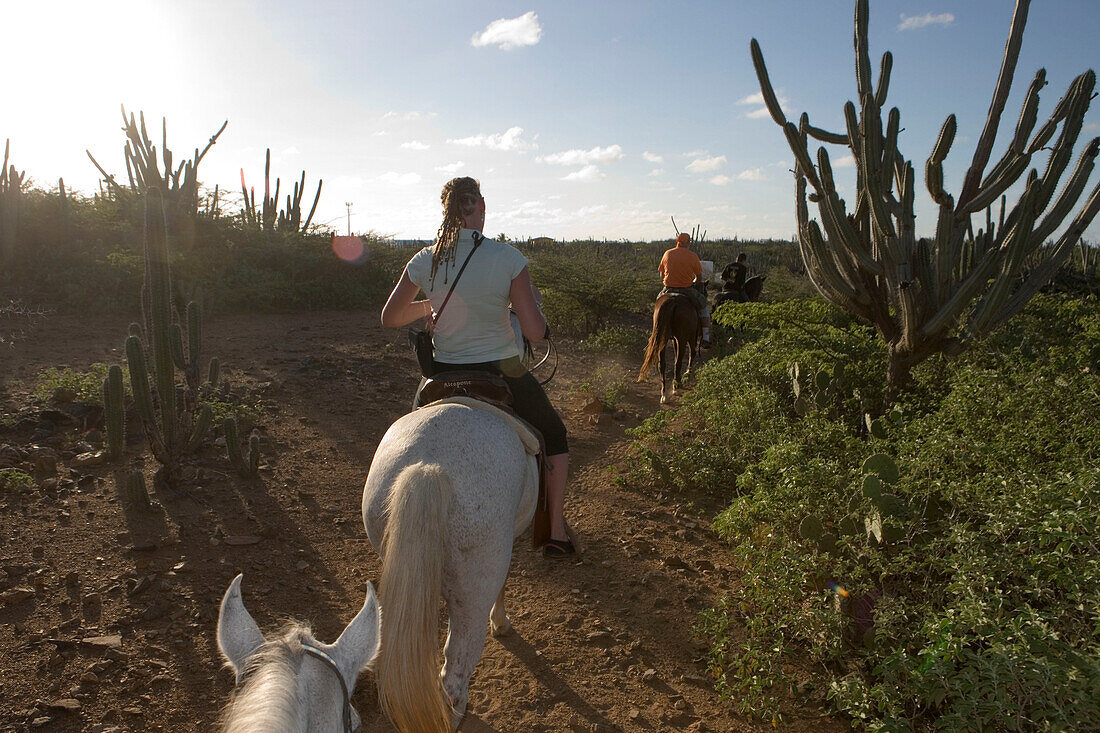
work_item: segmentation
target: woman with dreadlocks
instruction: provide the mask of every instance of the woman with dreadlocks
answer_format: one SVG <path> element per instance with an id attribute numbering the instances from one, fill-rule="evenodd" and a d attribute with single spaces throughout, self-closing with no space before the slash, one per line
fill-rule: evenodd
<path id="1" fill-rule="evenodd" d="M 382 310 L 382 325 L 397 328 L 422 318 L 430 318 L 452 291 L 449 299 L 433 330 L 433 374 L 459 370 L 483 370 L 502 376 L 512 391 L 515 412 L 543 433 L 550 470 L 547 492 L 552 534 L 543 551 L 547 557 L 567 557 L 576 553 L 568 537 L 564 517 L 564 504 L 568 467 L 568 448 L 565 426 L 537 380 L 523 366 L 510 321 L 509 303 L 517 315 L 525 338 L 538 343 L 550 334 L 537 302 L 524 255 L 511 246 L 482 236 L 487 208 L 477 180 L 465 176 L 449 181 L 442 189 L 443 220 L 434 245 L 425 248 L 412 257 Z M 414 300 L 419 291 L 424 291 L 428 299 Z M 464 264 L 468 264 L 458 281 L 454 282 Z"/>

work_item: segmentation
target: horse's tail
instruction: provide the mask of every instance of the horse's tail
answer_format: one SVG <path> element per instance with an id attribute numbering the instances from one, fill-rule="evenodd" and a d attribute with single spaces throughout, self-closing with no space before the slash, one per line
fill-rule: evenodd
<path id="1" fill-rule="evenodd" d="M 655 306 L 652 330 L 643 362 L 637 379 L 638 383 L 644 380 L 654 362 L 658 357 L 667 340 L 673 307 L 664 307 L 671 300 L 667 297 L 658 301 Z"/>
<path id="2" fill-rule="evenodd" d="M 437 465 L 418 463 L 404 469 L 397 477 L 388 499 L 388 516 L 383 543 L 383 564 L 380 588 L 381 624 L 381 648 L 376 669 L 380 703 L 400 732 L 450 733 L 452 710 L 440 680 L 440 664 L 437 638 L 444 559 L 444 540 L 452 489 L 450 477 Z"/>

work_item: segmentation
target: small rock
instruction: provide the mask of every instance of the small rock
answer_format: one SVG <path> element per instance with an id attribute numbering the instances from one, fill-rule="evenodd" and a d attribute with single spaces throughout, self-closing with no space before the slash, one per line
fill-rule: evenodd
<path id="1" fill-rule="evenodd" d="M 120 635 L 108 635 L 84 638 L 82 643 L 95 647 L 103 649 L 116 649 L 121 648 L 122 640 Z"/>
<path id="2" fill-rule="evenodd" d="M 79 468 L 99 465 L 105 462 L 107 454 L 105 450 L 99 450 L 97 451 L 90 451 L 82 453 L 74 457 L 70 462 L 71 466 Z"/>
<path id="3" fill-rule="evenodd" d="M 54 701 L 48 704 L 48 708 L 68 711 L 73 712 L 81 709 L 81 705 L 78 700 L 71 698 L 62 698 Z"/>
<path id="4" fill-rule="evenodd" d="M 647 683 L 656 679 L 657 673 L 655 669 L 649 668 L 644 672 L 642 676 L 642 680 Z"/>
<path id="5" fill-rule="evenodd" d="M 229 535 L 231 536 L 226 536 L 224 541 L 226 545 L 237 546 L 252 545 L 261 542 L 261 537 L 249 535 Z"/>
<path id="6" fill-rule="evenodd" d="M 149 552 L 157 549 L 156 543 L 151 541 L 146 541 L 133 544 L 130 548 L 132 552 Z"/>
<path id="7" fill-rule="evenodd" d="M 587 635 L 586 640 L 588 643 L 606 647 L 614 644 L 614 638 L 608 631 L 598 631 Z"/>
<path id="8" fill-rule="evenodd" d="M 93 672 L 89 670 L 82 675 L 80 679 L 81 683 L 94 684 L 99 683 L 99 677 Z"/>
<path id="9" fill-rule="evenodd" d="M 0 604 L 7 606 L 15 605 L 30 598 L 34 597 L 35 593 L 32 587 L 19 586 L 0 593 Z"/>
<path id="10" fill-rule="evenodd" d="M 31 726 L 35 728 L 42 727 L 52 722 L 53 720 L 52 718 L 43 716 L 34 718 L 31 722 Z"/>

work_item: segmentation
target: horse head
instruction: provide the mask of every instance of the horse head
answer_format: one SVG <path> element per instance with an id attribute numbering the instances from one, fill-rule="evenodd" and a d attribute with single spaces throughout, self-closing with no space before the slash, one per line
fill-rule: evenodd
<path id="1" fill-rule="evenodd" d="M 218 620 L 217 641 L 219 649 L 236 676 L 238 690 L 225 712 L 223 730 L 227 732 L 243 730 L 316 731 L 322 733 L 353 733 L 361 728 L 361 721 L 350 700 L 358 675 L 376 656 L 379 646 L 379 609 L 373 587 L 369 582 L 363 607 L 332 645 L 316 641 L 308 627 L 292 623 L 278 638 L 266 639 L 245 606 L 240 591 L 243 575 L 238 575 L 231 583 L 222 599 Z"/>

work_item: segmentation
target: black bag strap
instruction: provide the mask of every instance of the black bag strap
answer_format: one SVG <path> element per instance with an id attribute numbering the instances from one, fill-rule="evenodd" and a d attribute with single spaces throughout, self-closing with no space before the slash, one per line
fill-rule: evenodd
<path id="1" fill-rule="evenodd" d="M 440 308 L 434 315 L 431 322 L 434 327 L 438 320 L 450 299 L 459 280 L 470 260 L 473 254 L 481 243 L 485 238 L 480 232 L 474 231 L 473 236 L 474 243 L 470 253 L 469 253 L 451 285 Z"/>

